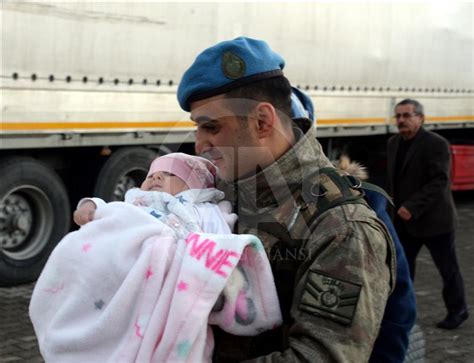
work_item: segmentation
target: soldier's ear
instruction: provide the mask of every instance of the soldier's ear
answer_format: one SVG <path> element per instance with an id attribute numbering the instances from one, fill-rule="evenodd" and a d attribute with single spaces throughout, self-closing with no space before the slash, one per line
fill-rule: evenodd
<path id="1" fill-rule="evenodd" d="M 259 138 L 266 138 L 272 135 L 275 125 L 277 118 L 276 110 L 271 103 L 265 102 L 260 102 L 255 109 L 255 117 L 257 121 L 257 133 Z"/>

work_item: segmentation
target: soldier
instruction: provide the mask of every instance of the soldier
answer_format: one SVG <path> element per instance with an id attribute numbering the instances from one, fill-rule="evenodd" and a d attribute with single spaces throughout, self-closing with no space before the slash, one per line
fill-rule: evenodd
<path id="1" fill-rule="evenodd" d="M 365 194 L 365 199 L 378 216 L 385 224 L 393 240 L 396 253 L 396 282 L 393 292 L 388 298 L 380 329 L 368 363 L 403 363 L 407 354 L 410 338 L 410 333 L 416 321 L 416 302 L 414 288 L 409 273 L 408 265 L 403 248 L 387 211 L 387 202 L 390 198 L 383 189 L 379 189 L 376 185 L 363 182 L 362 187 Z M 302 91 L 292 88 L 292 117 L 306 117 L 315 121 L 314 110 L 311 99 Z M 362 181 L 367 180 L 369 176 L 367 170 L 362 164 L 350 160 L 348 156 L 341 154 L 337 167 Z M 409 357 L 414 359 L 414 345 Z"/>
<path id="2" fill-rule="evenodd" d="M 239 217 L 236 233 L 249 233 L 260 236 L 270 258 L 285 325 L 255 337 L 238 337 L 216 332 L 215 361 L 227 362 L 253 358 L 261 362 L 326 361 L 359 362 L 368 360 L 379 329 L 388 295 L 393 287 L 395 276 L 395 256 L 392 241 L 385 227 L 364 201 L 356 179 L 341 176 L 323 153 L 311 121 L 306 118 L 291 120 L 291 86 L 283 74 L 284 60 L 263 41 L 241 37 L 222 42 L 203 51 L 184 74 L 178 89 L 178 100 L 184 110 L 189 111 L 196 124 L 196 152 L 212 160 L 219 169 L 219 175 Z"/>

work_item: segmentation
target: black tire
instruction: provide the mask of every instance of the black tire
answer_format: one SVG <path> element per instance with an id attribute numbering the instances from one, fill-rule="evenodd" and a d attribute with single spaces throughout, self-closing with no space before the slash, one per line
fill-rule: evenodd
<path id="1" fill-rule="evenodd" d="M 417 324 L 412 329 L 410 333 L 409 340 L 409 344 L 407 352 L 404 363 L 424 363 L 425 359 L 425 340 L 424 335 L 421 329 Z"/>
<path id="2" fill-rule="evenodd" d="M 101 169 L 97 178 L 94 191 L 94 195 L 107 201 L 120 201 L 124 199 L 125 192 L 132 187 L 139 187 L 146 176 L 152 160 L 158 156 L 158 152 L 148 149 L 140 147 L 121 148 L 113 153 L 105 163 Z"/>
<path id="3" fill-rule="evenodd" d="M 57 243 L 69 230 L 70 225 L 71 213 L 67 192 L 61 180 L 56 173 L 43 163 L 32 158 L 24 157 L 13 157 L 0 162 L 0 174 L 2 178 L 0 185 L 0 286 L 10 286 L 35 280 L 39 275 L 49 255 Z"/>

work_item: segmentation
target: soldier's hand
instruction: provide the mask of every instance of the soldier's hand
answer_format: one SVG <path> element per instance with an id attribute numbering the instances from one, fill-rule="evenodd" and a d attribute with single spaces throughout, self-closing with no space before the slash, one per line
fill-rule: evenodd
<path id="1" fill-rule="evenodd" d="M 73 215 L 73 219 L 76 224 L 80 226 L 81 226 L 93 220 L 94 215 L 97 207 L 96 206 L 94 202 L 90 201 L 85 201 L 85 202 L 81 204 L 79 208 L 74 211 Z"/>
<path id="2" fill-rule="evenodd" d="M 397 213 L 401 219 L 405 221 L 409 221 L 412 217 L 412 215 L 410 211 L 404 207 L 403 206 L 398 209 Z"/>

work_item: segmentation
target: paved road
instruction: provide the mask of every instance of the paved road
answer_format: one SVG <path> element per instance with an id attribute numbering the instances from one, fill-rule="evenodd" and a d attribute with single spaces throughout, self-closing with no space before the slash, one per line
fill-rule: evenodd
<path id="1" fill-rule="evenodd" d="M 418 311 L 417 321 L 422 327 L 426 340 L 426 363 L 474 363 L 474 242 L 474 192 L 455 193 L 455 198 L 459 220 L 459 225 L 457 231 L 457 254 L 464 280 L 468 304 L 471 306 L 471 317 L 458 329 L 451 331 L 444 331 L 436 328 L 435 323 L 444 318 L 445 310 L 441 295 L 441 280 L 427 250 L 423 249 L 418 258 L 415 283 Z"/>
<path id="2" fill-rule="evenodd" d="M 426 340 L 426 363 L 474 363 L 474 317 L 470 318 L 462 327 L 453 331 L 443 331 L 436 328 L 435 323 L 444 317 L 445 312 L 441 297 L 441 283 L 430 257 L 424 248 L 419 257 L 415 285 L 417 293 L 418 313 L 418 324 L 422 327 Z M 10 288 L 0 288 L 0 362 L 42 362 L 37 346 L 34 334 L 27 315 L 29 301 L 33 284 Z M 459 193 L 455 195 L 460 222 L 458 230 L 457 251 L 466 286 L 468 301 L 473 306 L 474 300 L 474 193 Z M 474 314 L 474 308 L 470 311 Z"/>

